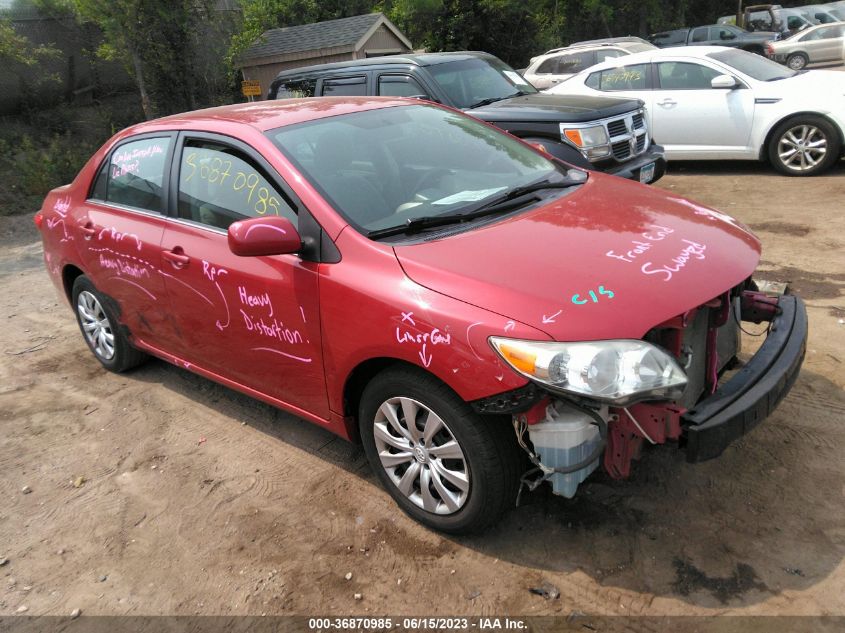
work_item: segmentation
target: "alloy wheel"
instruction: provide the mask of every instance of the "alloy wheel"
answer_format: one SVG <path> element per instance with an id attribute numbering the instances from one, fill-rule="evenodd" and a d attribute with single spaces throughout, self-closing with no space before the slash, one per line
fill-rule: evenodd
<path id="1" fill-rule="evenodd" d="M 828 140 L 824 133 L 815 125 L 801 124 L 788 129 L 780 138 L 778 144 L 778 155 L 783 165 L 793 171 L 803 172 L 813 169 L 824 160 L 828 150 Z"/>
<path id="2" fill-rule="evenodd" d="M 79 293 L 77 300 L 77 309 L 84 335 L 95 353 L 104 360 L 111 360 L 115 354 L 115 345 L 114 334 L 109 320 L 96 296 L 92 293 L 86 290 Z"/>
<path id="3" fill-rule="evenodd" d="M 431 513 L 442 515 L 452 514 L 460 510 L 468 499 L 470 488 L 470 475 L 467 461 L 462 448 L 443 419 L 424 404 L 407 397 L 394 397 L 383 402 L 376 413 L 373 428 L 375 446 L 382 465 L 388 476 L 401 493 L 417 506 Z"/>

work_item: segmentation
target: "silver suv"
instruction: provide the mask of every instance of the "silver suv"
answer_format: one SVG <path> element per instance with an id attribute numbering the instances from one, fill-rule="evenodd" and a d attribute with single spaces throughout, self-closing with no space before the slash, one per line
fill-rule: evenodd
<path id="1" fill-rule="evenodd" d="M 574 43 L 566 47 L 553 49 L 539 56 L 532 58 L 523 75 L 533 85 L 539 89 L 547 89 L 591 66 L 603 62 L 607 59 L 655 49 L 654 45 L 638 37 L 623 37 Z"/>

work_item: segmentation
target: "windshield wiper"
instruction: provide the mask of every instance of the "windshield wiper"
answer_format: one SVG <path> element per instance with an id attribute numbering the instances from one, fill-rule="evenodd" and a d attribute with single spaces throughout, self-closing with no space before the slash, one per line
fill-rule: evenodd
<path id="1" fill-rule="evenodd" d="M 512 94 L 503 96 L 493 97 L 487 98 L 473 104 L 468 108 L 471 109 L 482 107 L 489 104 L 503 100 L 526 95 L 530 93 L 519 90 Z"/>
<path id="2" fill-rule="evenodd" d="M 574 172 L 578 174 L 584 174 L 582 178 L 563 179 L 558 181 L 543 180 L 515 188 L 501 195 L 477 205 L 461 213 L 419 217 L 408 220 L 406 224 L 374 230 L 367 233 L 367 237 L 373 239 L 399 234 L 412 234 L 425 229 L 470 221 L 485 216 L 505 212 L 522 205 L 525 201 L 524 197 L 542 190 L 551 189 L 564 189 L 580 184 L 586 180 L 586 172 Z"/>

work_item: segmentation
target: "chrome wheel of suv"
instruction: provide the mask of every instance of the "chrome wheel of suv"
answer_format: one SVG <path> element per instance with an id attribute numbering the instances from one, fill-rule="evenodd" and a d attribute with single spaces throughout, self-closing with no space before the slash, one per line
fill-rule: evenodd
<path id="1" fill-rule="evenodd" d="M 115 344 L 113 331 L 109 320 L 97 298 L 90 292 L 86 290 L 79 293 L 77 300 L 77 309 L 82 329 L 85 336 L 95 354 L 104 360 L 111 360 L 115 354 Z"/>
<path id="2" fill-rule="evenodd" d="M 388 476 L 402 494 L 418 507 L 436 514 L 450 514 L 459 510 L 465 503 L 470 489 L 469 472 L 463 450 L 446 424 L 436 413 L 418 401 L 405 397 L 395 397 L 383 402 L 376 413 L 373 430 L 375 445 L 382 465 Z"/>

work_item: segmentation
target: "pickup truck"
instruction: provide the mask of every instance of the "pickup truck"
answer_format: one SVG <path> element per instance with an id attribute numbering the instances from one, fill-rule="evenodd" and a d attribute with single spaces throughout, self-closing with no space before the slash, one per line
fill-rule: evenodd
<path id="1" fill-rule="evenodd" d="M 661 32 L 653 34 L 649 37 L 649 41 L 658 47 L 662 48 L 691 45 L 710 46 L 714 45 L 738 48 L 759 54 L 764 54 L 764 48 L 767 41 L 778 39 L 778 34 L 774 32 L 760 31 L 750 32 L 736 26 L 716 24 Z"/>
<path id="2" fill-rule="evenodd" d="M 511 67 L 492 55 L 480 52 L 452 52 L 381 57 L 341 62 L 282 71 L 271 84 L 267 96 L 268 100 L 322 96 L 375 96 L 414 97 L 440 103 L 463 111 L 539 147 L 554 157 L 571 164 L 646 183 L 655 182 L 665 173 L 666 165 L 663 148 L 651 142 L 642 100 L 610 97 L 555 95 L 540 92 Z"/>

